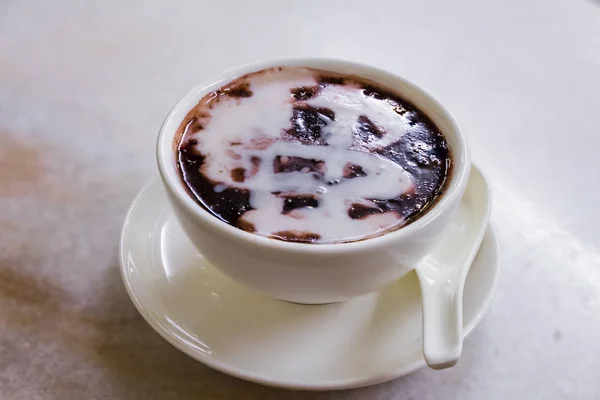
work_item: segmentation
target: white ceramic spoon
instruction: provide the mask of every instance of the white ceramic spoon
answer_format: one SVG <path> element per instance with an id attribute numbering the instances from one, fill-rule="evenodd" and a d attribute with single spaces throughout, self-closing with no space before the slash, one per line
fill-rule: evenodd
<path id="1" fill-rule="evenodd" d="M 421 285 L 423 317 L 423 352 L 427 365 L 434 369 L 448 368 L 456 364 L 461 355 L 463 337 L 462 304 L 463 290 L 468 271 L 479 248 L 488 224 L 491 210 L 490 190 L 481 172 L 474 165 L 471 169 L 469 181 L 463 200 L 451 222 L 443 233 L 443 238 L 433 252 L 422 261 L 416 270 Z"/>

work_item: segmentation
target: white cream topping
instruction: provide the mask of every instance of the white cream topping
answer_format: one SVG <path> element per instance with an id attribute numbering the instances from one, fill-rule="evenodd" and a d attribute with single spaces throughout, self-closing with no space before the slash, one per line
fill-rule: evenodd
<path id="1" fill-rule="evenodd" d="M 357 87 L 340 85 L 327 85 L 305 103 L 312 107 L 327 108 L 335 113 L 334 119 L 321 129 L 321 137 L 328 145 L 306 145 L 290 139 L 285 132 L 290 129 L 294 104 L 303 103 L 291 97 L 290 89 L 317 84 L 312 70 L 298 68 L 268 71 L 259 75 L 251 75 L 249 79 L 252 96 L 241 98 L 224 96 L 209 110 L 210 118 L 202 130 L 189 136 L 198 142 L 196 149 L 206 157 L 201 171 L 212 181 L 220 183 L 215 190 L 232 186 L 250 190 L 250 205 L 255 209 L 244 213 L 241 219 L 254 225 L 257 234 L 268 236 L 281 231 L 309 232 L 320 236 L 319 242 L 331 242 L 353 240 L 372 236 L 405 223 L 396 213 L 390 212 L 365 216 L 360 219 L 349 218 L 348 211 L 353 202 L 373 206 L 367 199 L 393 199 L 412 189 L 411 177 L 400 165 L 369 152 L 398 141 L 407 130 L 406 122 L 388 103 L 366 96 Z M 308 166 L 301 171 L 275 173 L 273 165 L 279 155 L 284 163 L 291 157 L 319 160 L 323 179 L 316 179 Z M 318 208 L 298 208 L 286 214 L 282 213 L 285 199 L 272 192 L 300 195 L 313 195 L 318 201 Z M 382 137 L 364 142 L 355 140 L 354 132 L 358 119 L 364 115 L 385 133 Z M 344 167 L 349 163 L 362 167 L 368 175 L 349 179 L 343 177 Z M 243 168 L 246 175 L 243 182 L 233 181 L 232 170 Z M 328 185 L 327 181 L 341 181 L 337 184 Z M 256 158 L 261 160 L 257 168 Z"/>

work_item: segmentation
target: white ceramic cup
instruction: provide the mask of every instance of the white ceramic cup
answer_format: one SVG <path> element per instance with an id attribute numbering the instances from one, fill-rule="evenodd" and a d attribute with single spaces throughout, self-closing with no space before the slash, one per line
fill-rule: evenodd
<path id="1" fill-rule="evenodd" d="M 170 112 L 160 130 L 157 145 L 157 157 L 160 174 L 175 214 L 189 238 L 208 261 L 226 275 L 243 285 L 263 292 L 272 297 L 297 303 L 316 304 L 343 301 L 378 289 L 410 272 L 436 243 L 451 214 L 461 201 L 469 177 L 470 161 L 464 137 L 449 111 L 437 100 L 419 87 L 395 74 L 373 67 L 352 62 L 330 59 L 287 59 L 247 65 L 226 72 L 192 89 Z M 188 112 L 208 93 L 245 74 L 273 66 L 303 66 L 338 73 L 358 76 L 371 81 L 411 102 L 430 117 L 446 138 L 453 160 L 453 166 L 446 189 L 433 207 L 411 224 L 379 236 L 355 242 L 332 244 L 312 244 L 285 242 L 249 233 L 221 221 L 195 202 L 186 190 L 176 164 L 176 131 Z"/>

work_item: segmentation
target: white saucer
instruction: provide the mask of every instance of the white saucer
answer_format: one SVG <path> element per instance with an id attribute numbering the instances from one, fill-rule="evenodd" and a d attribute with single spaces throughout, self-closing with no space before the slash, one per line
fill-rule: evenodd
<path id="1" fill-rule="evenodd" d="M 272 386 L 317 390 L 352 388 L 383 382 L 409 373 L 425 365 L 422 353 L 421 320 L 421 302 L 418 282 L 414 272 L 379 292 L 369 294 L 344 303 L 312 306 L 294 304 L 276 300 L 236 284 L 209 265 L 188 240 L 171 213 L 161 183 L 155 180 L 143 189 L 132 205 L 122 231 L 120 255 L 122 276 L 126 289 L 139 312 L 158 333 L 180 350 L 199 361 L 215 369 L 240 378 Z M 497 238 L 493 228 L 489 227 L 479 252 L 470 270 L 464 290 L 463 319 L 466 336 L 482 318 L 492 301 L 499 271 Z"/>

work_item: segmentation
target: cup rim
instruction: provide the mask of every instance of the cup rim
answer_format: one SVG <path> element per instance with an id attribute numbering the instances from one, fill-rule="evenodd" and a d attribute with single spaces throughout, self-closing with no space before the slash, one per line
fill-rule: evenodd
<path id="1" fill-rule="evenodd" d="M 156 146 L 156 154 L 158 167 L 163 183 L 171 193 L 186 210 L 211 228 L 244 242 L 253 244 L 266 250 L 285 251 L 292 253 L 306 253 L 308 249 L 314 254 L 346 254 L 374 250 L 390 245 L 415 234 L 436 219 L 453 203 L 453 199 L 461 195 L 467 183 L 470 169 L 470 157 L 464 136 L 450 111 L 436 98 L 424 89 L 399 75 L 383 69 L 362 63 L 332 58 L 282 58 L 245 64 L 228 70 L 195 86 L 173 106 L 160 128 Z M 312 244 L 284 241 L 244 231 L 217 218 L 197 203 L 189 194 L 185 187 L 178 171 L 173 143 L 181 122 L 189 110 L 195 106 L 204 95 L 245 74 L 275 66 L 301 66 L 328 71 L 336 67 L 371 72 L 396 81 L 400 85 L 417 93 L 445 119 L 449 132 L 443 131 L 444 135 L 452 135 L 456 143 L 450 147 L 453 158 L 453 168 L 447 186 L 434 205 L 416 220 L 403 227 L 364 239 L 347 242 Z M 413 98 L 405 98 L 412 103 Z"/>

